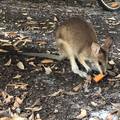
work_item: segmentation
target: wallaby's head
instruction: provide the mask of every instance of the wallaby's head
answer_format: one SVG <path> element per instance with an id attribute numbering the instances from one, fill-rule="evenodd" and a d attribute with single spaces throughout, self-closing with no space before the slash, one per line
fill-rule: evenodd
<path id="1" fill-rule="evenodd" d="M 104 46 L 101 46 L 97 43 L 93 42 L 91 46 L 92 54 L 94 57 L 96 62 L 95 66 L 97 67 L 97 71 L 99 71 L 101 73 L 106 73 L 107 66 L 108 62 L 108 52 L 110 47 L 112 43 L 112 40 L 108 37 L 105 41 L 103 45 Z"/>

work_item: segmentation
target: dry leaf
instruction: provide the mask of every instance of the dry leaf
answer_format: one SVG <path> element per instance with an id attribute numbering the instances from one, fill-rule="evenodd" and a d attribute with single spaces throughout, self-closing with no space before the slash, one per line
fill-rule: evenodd
<path id="1" fill-rule="evenodd" d="M 38 41 L 34 41 L 41 46 L 42 45 L 46 45 L 48 43 L 46 41 L 40 40 L 36 40 Z"/>
<path id="2" fill-rule="evenodd" d="M 64 92 L 64 90 L 60 89 L 58 91 L 53 93 L 54 94 L 47 95 L 53 97 L 54 97 Z"/>
<path id="3" fill-rule="evenodd" d="M 50 67 L 45 67 L 44 65 L 45 72 L 48 76 L 52 71 Z"/>
<path id="4" fill-rule="evenodd" d="M 49 22 L 49 25 L 53 25 L 54 23 L 53 22 Z"/>
<path id="5" fill-rule="evenodd" d="M 17 35 L 17 33 L 15 32 L 9 32 L 8 35 L 10 37 L 16 37 Z"/>
<path id="6" fill-rule="evenodd" d="M 14 97 L 3 91 L 2 92 L 2 96 L 4 99 L 5 104 L 6 103 L 10 103 Z"/>
<path id="7" fill-rule="evenodd" d="M 63 94 L 70 95 L 74 95 L 78 94 L 78 93 L 70 91 L 69 92 L 65 91 L 63 91 Z"/>
<path id="8" fill-rule="evenodd" d="M 9 42 L 10 43 L 2 43 L 2 46 L 6 47 L 7 46 L 11 46 L 13 45 Z"/>
<path id="9" fill-rule="evenodd" d="M 27 58 L 26 60 L 27 62 L 31 61 L 35 59 L 35 57 L 30 57 L 32 58 Z"/>
<path id="10" fill-rule="evenodd" d="M 10 41 L 8 40 L 0 39 L 0 42 L 10 43 Z"/>
<path id="11" fill-rule="evenodd" d="M 22 13 L 22 15 L 27 16 L 29 14 L 25 13 Z"/>
<path id="12" fill-rule="evenodd" d="M 81 109 L 81 113 L 77 116 L 75 117 L 78 119 L 82 119 L 87 116 L 87 111 L 85 109 Z"/>
<path id="13" fill-rule="evenodd" d="M 115 65 L 115 62 L 112 60 L 110 60 L 109 63 L 111 65 Z"/>
<path id="14" fill-rule="evenodd" d="M 25 68 L 22 62 L 20 60 L 17 64 L 17 67 L 22 70 L 26 69 Z"/>
<path id="15" fill-rule="evenodd" d="M 5 37 L 16 37 L 17 36 L 17 32 L 6 32 L 4 33 Z"/>
<path id="16" fill-rule="evenodd" d="M 3 117 L 1 118 L 0 116 L 0 120 L 12 120 L 12 118 L 10 117 Z"/>
<path id="17" fill-rule="evenodd" d="M 21 75 L 17 74 L 14 78 L 13 76 L 13 79 L 17 79 L 21 78 Z"/>
<path id="18" fill-rule="evenodd" d="M 35 62 L 29 62 L 29 64 L 35 67 L 37 66 L 33 63 Z"/>
<path id="19" fill-rule="evenodd" d="M 92 101 L 91 103 L 94 107 L 98 106 L 98 104 Z"/>
<path id="20" fill-rule="evenodd" d="M 14 114 L 11 120 L 27 120 L 27 118 L 20 117 L 19 115 L 15 114 Z"/>
<path id="21" fill-rule="evenodd" d="M 29 120 L 35 120 L 35 118 L 34 113 L 32 113 L 29 118 Z"/>
<path id="22" fill-rule="evenodd" d="M 54 17 L 54 21 L 57 22 L 58 21 L 57 17 Z"/>
<path id="23" fill-rule="evenodd" d="M 0 52 L 5 53 L 9 51 L 2 49 L 1 50 L 0 48 Z"/>
<path id="24" fill-rule="evenodd" d="M 23 101 L 23 99 L 18 98 L 20 97 L 15 97 L 15 101 L 13 105 L 13 109 L 19 108 Z"/>
<path id="25" fill-rule="evenodd" d="M 26 90 L 28 86 L 28 84 L 24 83 L 19 83 L 15 84 L 9 84 L 6 86 L 14 86 L 15 89 L 18 89 L 19 88 L 23 90 Z"/>
<path id="26" fill-rule="evenodd" d="M 33 19 L 29 16 L 28 15 L 27 20 L 31 20 Z"/>
<path id="27" fill-rule="evenodd" d="M 33 112 L 37 112 L 41 110 L 42 110 L 42 106 L 38 107 L 29 107 L 24 109 L 29 110 L 31 110 Z"/>
<path id="28" fill-rule="evenodd" d="M 45 26 L 43 27 L 41 28 L 45 30 L 48 28 Z"/>
<path id="29" fill-rule="evenodd" d="M 11 65 L 11 61 L 13 60 L 10 59 L 6 62 L 8 63 L 3 64 L 6 66 L 10 66 Z"/>
<path id="30" fill-rule="evenodd" d="M 79 84 L 72 89 L 76 92 L 79 91 L 81 87 L 81 83 Z"/>
<path id="31" fill-rule="evenodd" d="M 119 110 L 120 110 L 120 103 L 111 103 L 113 106 L 115 108 Z"/>
<path id="32" fill-rule="evenodd" d="M 55 62 L 53 60 L 49 59 L 45 59 L 40 62 L 43 64 L 49 64 Z"/>
<path id="33" fill-rule="evenodd" d="M 120 78 L 120 74 L 119 74 L 114 78 Z"/>
<path id="34" fill-rule="evenodd" d="M 43 120 L 40 118 L 40 114 L 36 114 L 36 118 L 35 116 L 36 120 Z"/>

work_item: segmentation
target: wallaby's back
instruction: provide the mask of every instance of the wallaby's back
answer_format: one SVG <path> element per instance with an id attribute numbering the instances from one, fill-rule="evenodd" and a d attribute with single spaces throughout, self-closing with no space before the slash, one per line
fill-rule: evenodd
<path id="1" fill-rule="evenodd" d="M 93 25 L 88 24 L 86 21 L 81 18 L 71 18 L 69 19 L 60 26 L 58 28 L 56 34 L 56 41 L 59 45 L 59 40 L 61 39 L 70 45 L 70 46 L 74 51 L 74 52 L 78 54 L 84 50 L 87 50 L 87 48 L 89 52 L 92 42 L 97 42 L 96 34 L 92 26 Z"/>

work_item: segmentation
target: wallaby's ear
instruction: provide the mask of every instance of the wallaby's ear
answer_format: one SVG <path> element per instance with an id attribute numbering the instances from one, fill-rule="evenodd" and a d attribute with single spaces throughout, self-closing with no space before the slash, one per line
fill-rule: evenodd
<path id="1" fill-rule="evenodd" d="M 112 41 L 110 37 L 107 37 L 105 40 L 104 45 L 101 47 L 106 51 L 108 51 L 112 43 Z"/>
<path id="2" fill-rule="evenodd" d="M 92 53 L 96 56 L 99 54 L 100 49 L 100 45 L 94 42 L 93 42 L 91 46 Z"/>

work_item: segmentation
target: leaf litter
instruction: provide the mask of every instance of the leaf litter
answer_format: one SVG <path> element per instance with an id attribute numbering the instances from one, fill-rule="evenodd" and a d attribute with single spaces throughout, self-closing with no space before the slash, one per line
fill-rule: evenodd
<path id="1" fill-rule="evenodd" d="M 4 31 L 4 39 L 1 40 L 0 43 L 3 46 L 11 46 L 11 45 L 17 48 L 18 52 L 19 50 L 19 48 L 22 47 L 28 43 L 31 43 L 31 39 L 21 35 L 16 32 L 9 32 L 5 33 Z M 83 93 L 86 94 L 89 96 L 90 92 L 92 92 L 93 98 L 98 98 L 99 96 L 103 96 L 101 90 L 95 90 L 95 92 L 91 91 L 91 89 L 89 88 L 93 85 L 89 85 L 92 83 L 86 82 L 85 82 L 81 89 L 81 85 L 79 84 L 73 88 L 74 84 L 71 89 L 75 92 L 69 91 L 68 92 L 62 88 L 60 92 L 58 89 L 58 91 L 52 94 L 50 94 L 51 96 L 49 97 L 53 96 L 53 97 L 61 95 L 72 95 L 79 94 L 78 96 L 82 94 L 83 91 L 87 93 Z M 40 28 L 44 28 L 48 33 L 54 32 L 48 30 L 49 28 L 50 27 L 46 26 L 47 24 L 54 25 L 54 23 L 52 22 L 58 22 L 59 19 L 58 15 L 55 15 L 54 14 L 53 21 L 51 21 L 43 22 L 43 26 Z M 24 14 L 27 18 L 28 22 L 27 20 L 26 24 L 31 25 L 35 25 L 37 28 L 37 24 L 35 20 L 34 22 L 34 17 L 28 15 L 28 12 L 24 12 Z M 47 66 L 45 70 L 45 74 L 49 74 L 48 75 L 54 72 L 48 64 L 50 63 L 45 63 L 43 64 L 47 64 Z M 29 119 L 34 120 L 36 118 L 40 119 L 41 120 L 40 116 L 33 113 L 31 113 L 31 117 L 30 115 Z M 25 85 L 21 85 L 21 87 L 16 85 L 11 86 L 15 89 L 20 89 L 25 90 L 28 88 L 24 87 L 26 88 L 22 87 Z M 12 120 L 14 119 L 15 120 L 17 119 L 18 120 L 23 118 L 18 115 L 16 115 L 12 114 L 15 116 L 10 118 Z M 20 72 L 18 75 L 16 73 L 15 79 L 17 79 L 21 78 L 21 74 L 23 76 Z M 21 63 L 24 65 L 19 65 L 21 66 L 17 68 L 24 70 L 25 69 L 24 64 L 25 63 Z M 85 112 L 81 110 L 81 112 L 82 113 L 78 114 L 78 118 L 82 116 Z M 99 103 L 99 102 L 93 101 L 92 103 L 95 108 L 97 102 L 98 105 Z M 116 18 L 114 17 L 108 17 L 109 18 L 107 19 L 112 18 L 109 20 L 116 21 Z M 23 100 L 20 96 L 20 98 L 17 96 L 19 100 L 18 99 L 18 103 Z M 40 42 L 42 43 L 37 43 L 41 46 L 47 44 L 43 42 L 44 43 Z M 2 49 L 2 53 L 4 53 L 3 51 L 8 52 L 10 50 Z M 60 8 L 56 9 L 60 11 L 63 11 L 62 14 L 64 11 L 64 9 L 59 9 Z M 34 67 L 34 62 L 28 62 Z M 12 98 L 10 97 L 8 97 L 8 101 L 12 101 Z M 62 73 L 61 70 L 59 73 L 60 77 L 64 76 L 60 73 Z M 114 82 L 118 81 L 119 75 L 117 72 L 118 77 Z M 75 101 L 77 99 L 73 96 L 71 97 L 75 99 L 72 101 Z M 35 109 L 35 110 L 39 110 L 40 107 L 36 108 Z M 107 88 L 108 87 L 104 86 L 103 89 Z M 18 107 L 22 106 L 20 105 L 22 104 L 18 104 Z M 7 64 L 10 65 L 12 64 L 8 62 Z M 63 82 L 61 78 L 61 82 L 59 84 L 61 85 L 62 81 Z M 45 100 L 48 98 L 44 99 L 44 100 L 46 105 L 46 101 Z M 67 11 L 70 12 L 71 12 L 71 9 Z M 41 88 L 43 87 L 39 86 L 40 89 L 43 89 Z M 38 75 L 34 75 L 35 78 Z M 109 119 L 111 119 L 111 115 L 108 116 L 110 116 Z M 15 98 L 17 97 L 13 96 L 15 100 Z M 42 81 L 39 82 L 42 84 Z M 71 84 L 71 81 L 68 82 Z M 39 94 L 42 96 L 42 93 Z M 66 74 L 65 72 L 62 74 Z M 74 78 L 70 78 L 70 80 L 72 79 Z M 105 85 L 106 85 L 107 84 L 102 83 Z M 39 95 L 36 97 L 40 97 Z M 45 97 L 46 97 L 45 95 L 42 99 Z M 45 113 L 49 116 L 47 113 L 47 112 Z M 33 28 L 33 27 L 34 26 L 30 27 Z M 29 72 L 32 73 L 32 71 Z M 66 85 L 69 86 L 69 84 Z M 11 93 L 10 96 L 12 96 Z M 78 101 L 77 101 L 78 103 L 80 102 Z M 19 61 L 21 62 L 20 59 Z M 67 81 L 66 78 L 65 80 Z M 50 85 L 49 88 L 51 87 Z M 44 76 L 43 74 L 42 76 Z M 113 80 L 112 78 L 111 80 Z M 44 87 L 46 87 L 45 85 Z M 87 99 L 89 99 L 88 97 Z M 32 9 L 31 10 L 32 12 Z M 24 20 L 23 21 L 24 23 Z M 113 32 L 114 34 L 114 31 Z M 35 81 L 36 83 L 36 80 Z M 44 102 L 43 103 L 44 105 Z"/>

